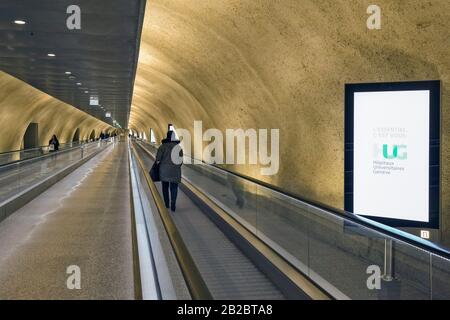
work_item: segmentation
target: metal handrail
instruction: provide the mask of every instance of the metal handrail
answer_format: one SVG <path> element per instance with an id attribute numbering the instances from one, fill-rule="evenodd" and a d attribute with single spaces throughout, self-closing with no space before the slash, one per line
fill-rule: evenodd
<path id="1" fill-rule="evenodd" d="M 251 182 L 264 187 L 278 193 L 317 208 L 342 219 L 346 219 L 353 223 L 355 223 L 392 238 L 409 244 L 417 247 L 421 249 L 450 260 L 450 251 L 443 247 L 408 233 L 355 214 L 335 208 L 317 201 L 295 194 L 278 187 L 239 173 L 236 173 L 217 165 L 209 164 L 203 161 L 184 155 L 186 157 L 196 160 L 201 161 L 205 166 L 209 166 Z M 151 146 L 156 147 L 159 145 L 141 141 Z"/>
<path id="2" fill-rule="evenodd" d="M 154 201 L 167 233 L 175 254 L 180 266 L 183 275 L 191 295 L 194 300 L 212 300 L 213 298 L 195 263 L 186 246 L 176 226 L 168 212 L 158 191 L 154 183 L 150 177 L 140 156 L 132 145 L 133 153 L 140 167 L 144 174 L 145 179 L 150 190 Z"/>
<path id="3" fill-rule="evenodd" d="M 98 143 L 100 141 L 95 141 L 84 144 L 81 144 L 70 148 L 59 150 L 54 152 L 50 152 L 46 154 L 38 156 L 20 160 L 9 162 L 4 164 L 0 164 L 0 168 L 3 169 L 9 166 L 17 165 L 17 164 L 21 163 L 32 162 L 40 160 L 44 158 L 53 156 L 71 151 L 72 151 L 78 148 L 84 148 L 91 145 L 95 143 Z"/>
<path id="4" fill-rule="evenodd" d="M 13 150 L 4 152 L 0 152 L 0 156 L 1 156 L 14 153 L 24 152 L 39 151 L 49 146 L 50 145 L 44 145 L 33 148 L 25 149 Z M 61 143 L 60 146 L 64 146 L 69 145 L 74 143 L 78 145 L 84 144 L 80 141 L 81 142 L 72 141 L 74 142 Z"/>
<path id="5" fill-rule="evenodd" d="M 42 150 L 40 149 L 44 147 L 45 146 L 38 146 L 40 147 L 25 149 L 14 150 L 3 152 L 0 153 L 0 156 L 14 153 L 24 152 L 37 151 Z"/>

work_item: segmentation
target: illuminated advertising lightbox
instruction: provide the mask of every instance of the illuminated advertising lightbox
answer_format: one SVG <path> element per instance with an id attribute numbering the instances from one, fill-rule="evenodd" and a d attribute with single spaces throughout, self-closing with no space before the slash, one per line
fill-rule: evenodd
<path id="1" fill-rule="evenodd" d="M 345 126 L 345 210 L 394 227 L 439 228 L 440 128 L 440 81 L 435 81 L 418 82 L 361 84 L 351 84 L 346 86 Z"/>

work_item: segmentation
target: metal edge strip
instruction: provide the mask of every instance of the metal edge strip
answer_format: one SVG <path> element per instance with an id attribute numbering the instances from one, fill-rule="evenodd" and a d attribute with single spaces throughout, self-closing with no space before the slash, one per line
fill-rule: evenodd
<path id="1" fill-rule="evenodd" d="M 150 189 L 155 203 L 167 233 L 173 249 L 188 287 L 191 295 L 194 300 L 212 300 L 213 298 L 195 263 L 186 246 L 175 224 L 170 216 L 156 187 L 145 167 L 141 158 L 133 146 L 132 147 L 135 157 L 145 175 L 145 179 Z"/>

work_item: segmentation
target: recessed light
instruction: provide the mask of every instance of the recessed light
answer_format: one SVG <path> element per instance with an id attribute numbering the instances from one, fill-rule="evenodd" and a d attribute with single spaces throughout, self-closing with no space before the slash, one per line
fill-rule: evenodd
<path id="1" fill-rule="evenodd" d="M 66 71 L 65 74 L 70 75 L 71 75 L 71 72 L 70 71 Z"/>
<path id="2" fill-rule="evenodd" d="M 89 91 L 84 91 L 84 93 L 89 93 Z"/>
<path id="3" fill-rule="evenodd" d="M 54 57 L 57 56 L 53 53 L 48 53 L 47 55 L 50 57 Z"/>
<path id="4" fill-rule="evenodd" d="M 14 23 L 19 25 L 23 25 L 26 24 L 26 21 L 22 20 L 15 20 Z"/>
<path id="5" fill-rule="evenodd" d="M 79 86 L 81 86 L 83 84 L 79 82 L 79 83 L 76 84 Z"/>

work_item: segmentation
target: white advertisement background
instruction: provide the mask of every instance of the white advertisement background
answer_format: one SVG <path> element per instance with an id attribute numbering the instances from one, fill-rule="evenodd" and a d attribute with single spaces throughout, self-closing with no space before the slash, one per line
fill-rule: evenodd
<path id="1" fill-rule="evenodd" d="M 429 222 L 429 143 L 430 91 L 390 91 L 388 92 L 362 92 L 354 94 L 354 213 L 362 215 L 425 222 Z M 384 144 L 389 144 L 389 154 L 392 154 L 392 145 L 407 145 L 407 160 L 396 159 L 390 160 L 383 159 L 382 152 L 375 158 L 374 146 L 378 145 L 381 149 Z M 393 171 L 389 174 L 374 174 L 374 160 L 394 162 L 394 166 L 404 167 L 404 171 Z M 403 128 L 406 132 L 406 138 L 387 137 L 383 138 L 373 134 L 380 128 Z"/>

